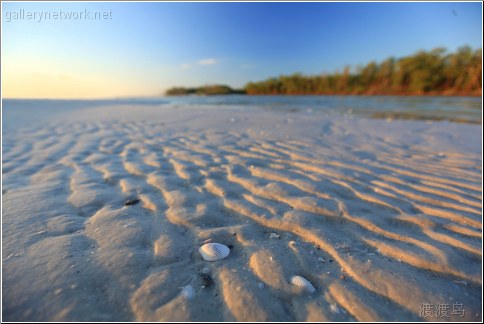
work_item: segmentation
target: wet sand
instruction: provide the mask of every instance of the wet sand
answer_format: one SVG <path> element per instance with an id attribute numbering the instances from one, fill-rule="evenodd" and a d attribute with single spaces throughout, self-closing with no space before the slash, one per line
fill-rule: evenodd
<path id="1" fill-rule="evenodd" d="M 426 320 L 481 321 L 482 294 L 482 177 L 481 126 L 446 122 L 392 121 L 324 115 L 309 111 L 281 112 L 251 108 L 140 106 L 112 106 L 52 114 L 40 121 L 8 115 L 4 121 L 3 144 L 2 236 L 3 321 L 419 321 Z M 204 261 L 197 249 L 208 239 L 232 247 L 228 258 L 213 262 Z M 294 274 L 309 280 L 316 289 L 311 295 L 288 282 Z M 437 312 L 438 305 L 448 305 L 448 318 Z M 182 293 L 182 288 L 191 285 L 194 295 Z"/>

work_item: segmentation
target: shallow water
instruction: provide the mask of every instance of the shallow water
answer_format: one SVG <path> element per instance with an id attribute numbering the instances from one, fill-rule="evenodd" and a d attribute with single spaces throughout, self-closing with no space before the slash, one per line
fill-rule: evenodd
<path id="1" fill-rule="evenodd" d="M 482 124 L 482 97 L 409 97 L 387 96 L 257 96 L 229 95 L 227 96 L 195 96 L 115 99 L 105 100 L 17 100 L 7 99 L 3 100 L 3 118 L 5 118 L 4 127 L 12 126 L 11 123 L 47 119 L 52 115 L 74 110 L 113 105 L 152 106 L 166 105 L 175 107 L 194 108 L 202 106 L 225 106 L 229 109 L 247 107 L 290 112 L 297 112 L 301 111 L 334 115 L 361 116 L 373 118 L 394 119 L 428 120 L 433 121 L 446 120 L 454 122 Z"/>
<path id="2" fill-rule="evenodd" d="M 270 109 L 296 111 L 309 109 L 316 112 L 352 114 L 375 118 L 412 119 L 417 120 L 446 120 L 471 123 L 482 123 L 481 115 L 482 99 L 477 97 L 431 97 L 415 96 L 411 97 L 391 96 L 252 96 L 234 95 L 230 96 L 202 97 L 198 96 L 163 98 L 171 104 L 190 105 L 200 105 L 255 106 Z"/>

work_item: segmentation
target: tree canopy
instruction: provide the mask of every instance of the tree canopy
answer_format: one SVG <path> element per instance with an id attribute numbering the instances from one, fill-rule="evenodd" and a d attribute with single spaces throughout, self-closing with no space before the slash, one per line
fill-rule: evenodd
<path id="1" fill-rule="evenodd" d="M 379 63 L 371 62 L 364 66 L 357 67 L 351 74 L 350 67 L 346 67 L 343 72 L 311 76 L 305 76 L 300 74 L 284 75 L 258 82 L 251 82 L 246 85 L 245 90 L 248 94 L 292 94 L 322 94 L 361 95 L 423 95 L 427 94 L 444 95 L 482 95 L 482 49 L 473 51 L 469 46 L 459 48 L 456 53 L 447 53 L 444 48 L 437 48 L 430 51 L 419 51 L 413 55 L 397 59 L 392 57 Z"/>

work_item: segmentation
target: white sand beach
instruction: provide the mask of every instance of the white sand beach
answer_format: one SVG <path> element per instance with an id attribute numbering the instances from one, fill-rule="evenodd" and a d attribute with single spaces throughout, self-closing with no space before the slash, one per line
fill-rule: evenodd
<path id="1" fill-rule="evenodd" d="M 449 321 L 482 321 L 482 286 L 482 126 L 456 123 L 375 119 L 318 113 L 308 110 L 291 112 L 243 107 L 188 107 L 159 105 L 111 106 L 63 111 L 49 110 L 48 103 L 31 113 L 5 110 L 3 115 L 2 236 L 3 321 Z M 229 257 L 213 262 L 205 261 L 197 249 L 208 240 L 231 247 Z M 288 283 L 294 274 L 306 278 L 317 290 L 312 294 Z"/>

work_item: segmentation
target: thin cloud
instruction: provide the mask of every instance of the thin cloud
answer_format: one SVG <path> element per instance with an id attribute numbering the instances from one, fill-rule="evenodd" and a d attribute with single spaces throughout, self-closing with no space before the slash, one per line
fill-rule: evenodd
<path id="1" fill-rule="evenodd" d="M 198 61 L 197 63 L 200 65 L 213 65 L 217 63 L 217 61 L 216 60 L 212 58 L 207 58 L 209 59 L 203 59 Z"/>
<path id="2" fill-rule="evenodd" d="M 190 68 L 190 64 L 184 63 L 185 64 L 181 64 L 180 67 L 183 69 L 189 69 Z"/>

